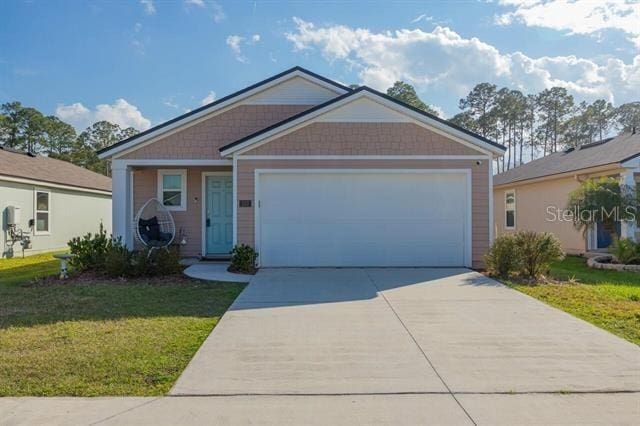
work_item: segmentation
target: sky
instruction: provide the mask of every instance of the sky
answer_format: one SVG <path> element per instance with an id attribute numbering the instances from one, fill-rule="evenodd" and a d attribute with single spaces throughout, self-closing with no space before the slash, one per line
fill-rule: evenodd
<path id="1" fill-rule="evenodd" d="M 0 103 L 16 100 L 67 121 L 80 130 L 100 119 L 144 130 L 296 65 L 346 84 L 364 84 L 383 91 L 399 79 L 414 84 L 420 97 L 448 118 L 459 112 L 458 103 L 476 83 L 487 81 L 533 94 L 552 86 L 565 86 L 577 101 L 605 98 L 616 105 L 640 98 L 640 0 L 602 1 L 498 0 L 406 1 L 301 1 L 123 0 L 100 1 L 96 0 L 0 0 Z"/>

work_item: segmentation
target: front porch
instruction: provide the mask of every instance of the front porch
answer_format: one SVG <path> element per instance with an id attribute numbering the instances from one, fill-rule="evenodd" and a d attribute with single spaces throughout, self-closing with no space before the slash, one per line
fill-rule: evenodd
<path id="1" fill-rule="evenodd" d="M 181 256 L 214 259 L 228 259 L 230 251 L 235 243 L 236 227 L 234 223 L 235 212 L 234 175 L 231 160 L 114 160 L 112 165 L 114 194 L 112 206 L 113 210 L 113 235 L 122 239 L 129 248 L 136 248 L 134 218 L 143 204 L 151 198 L 158 198 L 170 212 L 175 222 L 176 236 L 173 244 L 180 244 Z"/>

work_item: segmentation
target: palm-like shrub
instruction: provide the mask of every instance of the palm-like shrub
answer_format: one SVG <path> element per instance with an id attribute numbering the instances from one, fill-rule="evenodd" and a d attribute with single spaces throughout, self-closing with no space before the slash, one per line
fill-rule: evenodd
<path id="1" fill-rule="evenodd" d="M 624 264 L 636 264 L 640 262 L 640 245 L 632 240 L 627 238 L 621 239 L 615 239 L 609 248 L 610 252 L 616 259 L 619 263 Z"/>
<path id="2" fill-rule="evenodd" d="M 539 233 L 531 231 L 519 231 L 514 235 L 515 243 L 515 247 L 521 260 L 521 274 L 530 278 L 536 278 L 548 271 L 550 263 L 564 259 L 564 253 L 561 247 L 560 241 L 552 233 Z"/>
<path id="3" fill-rule="evenodd" d="M 485 256 L 485 262 L 487 270 L 491 275 L 502 277 L 506 277 L 519 270 L 521 263 L 521 259 L 516 247 L 516 241 L 514 236 L 510 234 L 505 234 L 496 238 L 488 252 Z"/>

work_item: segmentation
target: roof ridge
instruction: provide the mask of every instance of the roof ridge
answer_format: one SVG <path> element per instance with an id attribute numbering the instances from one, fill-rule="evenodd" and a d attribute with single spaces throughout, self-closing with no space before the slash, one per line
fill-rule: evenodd
<path id="1" fill-rule="evenodd" d="M 478 139 L 484 142 L 504 150 L 507 150 L 504 146 L 488 139 L 476 133 L 422 110 L 374 89 L 365 85 L 363 85 L 344 94 L 328 100 L 311 108 L 301 112 L 241 138 L 219 148 L 219 153 L 224 151 L 277 128 L 319 110 L 363 91 L 369 92 L 429 118 L 439 122 Z"/>
<path id="2" fill-rule="evenodd" d="M 128 143 L 184 119 L 213 107 L 243 94 L 292 73 L 298 71 L 306 74 L 312 77 L 334 86 L 349 93 L 352 89 L 328 78 L 315 73 L 297 65 L 288 69 L 236 91 L 219 99 L 173 118 L 150 128 L 137 134 L 117 142 L 107 147 L 101 149 L 97 151 L 98 155 L 117 147 Z"/>

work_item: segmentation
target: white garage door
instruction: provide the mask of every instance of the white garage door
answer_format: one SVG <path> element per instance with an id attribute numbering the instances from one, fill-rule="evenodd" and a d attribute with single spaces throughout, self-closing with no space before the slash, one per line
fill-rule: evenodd
<path id="1" fill-rule="evenodd" d="M 465 171 L 451 171 L 419 170 L 411 171 L 351 170 L 289 171 L 259 171 L 256 190 L 259 207 L 256 222 L 256 241 L 262 267 L 295 266 L 468 266 L 470 253 L 470 205 L 468 191 L 468 176 Z"/>

